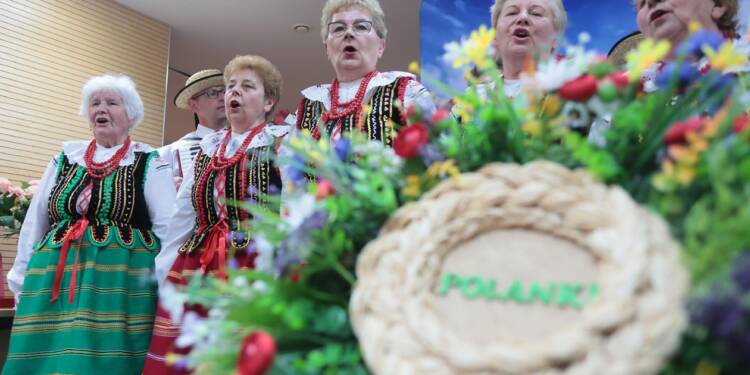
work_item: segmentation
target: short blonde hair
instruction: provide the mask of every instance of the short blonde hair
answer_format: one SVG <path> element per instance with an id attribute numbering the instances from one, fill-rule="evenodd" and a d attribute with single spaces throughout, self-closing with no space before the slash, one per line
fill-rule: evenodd
<path id="1" fill-rule="evenodd" d="M 263 82 L 264 90 L 264 95 L 266 99 L 271 98 L 274 102 L 273 106 L 266 114 L 266 119 L 268 119 L 270 114 L 273 112 L 279 102 L 283 82 L 281 74 L 277 67 L 268 60 L 260 56 L 252 55 L 238 55 L 225 66 L 223 77 L 226 84 L 232 75 L 238 71 L 247 69 L 256 73 Z"/>
<path id="2" fill-rule="evenodd" d="M 328 0 L 322 9 L 321 26 L 321 36 L 324 42 L 327 38 L 328 34 L 328 25 L 331 21 L 335 13 L 346 7 L 353 7 L 357 6 L 366 9 L 372 17 L 373 27 L 377 34 L 381 39 L 385 39 L 387 35 L 387 28 L 385 22 L 385 15 L 378 0 Z"/>
<path id="3" fill-rule="evenodd" d="M 553 18 L 553 23 L 556 32 L 561 33 L 567 28 L 567 14 L 561 0 L 546 0 L 550 6 Z M 490 9 L 492 28 L 495 29 L 497 25 L 497 21 L 503 8 L 504 4 L 507 0 L 495 0 L 495 2 Z"/>

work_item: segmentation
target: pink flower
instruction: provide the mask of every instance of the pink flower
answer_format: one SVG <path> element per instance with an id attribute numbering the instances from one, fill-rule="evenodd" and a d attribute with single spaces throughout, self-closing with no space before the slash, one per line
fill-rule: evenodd
<path id="1" fill-rule="evenodd" d="M 16 186 L 12 186 L 8 189 L 8 193 L 12 194 L 10 195 L 14 195 L 18 198 L 20 198 L 24 197 L 25 192 L 24 191 L 22 188 Z"/>
<path id="2" fill-rule="evenodd" d="M 9 192 L 12 186 L 11 182 L 7 179 L 6 178 L 0 177 L 0 194 L 3 193 Z"/>
<path id="3" fill-rule="evenodd" d="M 34 184 L 29 186 L 23 191 L 26 198 L 30 200 L 33 196 L 38 188 L 38 184 Z"/>
<path id="4" fill-rule="evenodd" d="M 38 186 L 40 184 L 41 180 L 39 179 L 36 179 L 28 181 L 28 184 L 31 186 Z"/>

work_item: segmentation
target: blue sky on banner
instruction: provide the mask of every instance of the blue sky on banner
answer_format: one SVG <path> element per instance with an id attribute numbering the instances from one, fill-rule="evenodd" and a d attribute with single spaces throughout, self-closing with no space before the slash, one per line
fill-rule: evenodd
<path id="1" fill-rule="evenodd" d="M 445 99 L 448 95 L 437 90 L 427 77 L 438 80 L 461 92 L 465 89 L 466 85 L 461 72 L 454 69 L 442 59 L 445 44 L 467 38 L 471 32 L 482 24 L 490 26 L 489 8 L 495 0 L 422 0 L 420 12 L 421 27 L 420 56 L 423 83 L 434 93 Z M 569 24 L 565 34 L 566 41 L 576 42 L 581 31 L 591 34 L 591 41 L 586 45 L 590 48 L 606 54 L 616 41 L 637 29 L 634 9 L 630 0 L 563 0 L 569 19 Z M 750 14 L 750 0 L 740 0 L 741 8 L 740 19 L 746 27 Z"/>

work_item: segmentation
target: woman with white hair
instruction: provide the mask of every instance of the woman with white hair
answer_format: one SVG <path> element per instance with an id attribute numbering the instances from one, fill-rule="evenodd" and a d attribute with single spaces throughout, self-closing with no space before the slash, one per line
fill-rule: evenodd
<path id="1" fill-rule="evenodd" d="M 332 139 L 337 139 L 345 132 L 359 130 L 369 138 L 389 145 L 400 127 L 406 125 L 405 110 L 415 105 L 428 115 L 435 111 L 435 106 L 431 96 L 412 74 L 404 72 L 377 72 L 377 63 L 385 51 L 387 30 L 383 10 L 377 0 L 328 0 L 323 8 L 321 20 L 321 34 L 328 58 L 333 66 L 336 76 L 332 83 L 313 86 L 302 91 L 303 97 L 298 106 L 296 124 L 298 129 L 307 129 L 316 139 L 325 134 Z M 370 113 L 363 113 L 365 104 L 371 109 Z"/>
<path id="2" fill-rule="evenodd" d="M 501 69 L 506 94 L 510 96 L 517 95 L 520 91 L 520 75 L 529 64 L 551 58 L 557 45 L 557 37 L 563 34 L 567 25 L 567 14 L 560 0 L 496 0 L 490 10 L 492 25 L 496 32 L 494 43 L 496 62 Z"/>
<path id="3" fill-rule="evenodd" d="M 131 141 L 130 134 L 143 118 L 143 104 L 132 80 L 126 76 L 105 75 L 90 78 L 83 87 L 80 114 L 88 119 L 93 140 L 65 142 L 60 154 L 52 159 L 32 200 L 19 237 L 17 257 L 8 275 L 8 285 L 18 301 L 7 358 L 2 374 L 36 374 L 43 373 L 90 374 L 105 371 L 110 374 L 140 374 L 151 335 L 157 299 L 157 287 L 151 276 L 175 199 L 175 192 L 169 167 L 149 145 Z"/>

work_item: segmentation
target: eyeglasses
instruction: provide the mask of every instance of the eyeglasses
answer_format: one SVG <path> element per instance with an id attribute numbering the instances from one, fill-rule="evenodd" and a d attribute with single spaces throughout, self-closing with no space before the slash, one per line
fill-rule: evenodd
<path id="1" fill-rule="evenodd" d="M 368 34 L 372 29 L 373 25 L 371 21 L 363 20 L 358 20 L 353 23 L 351 27 L 354 34 L 360 36 Z M 340 37 L 344 35 L 349 28 L 347 24 L 338 20 L 337 22 L 330 22 L 328 25 L 328 35 L 335 37 Z"/>
<path id="2" fill-rule="evenodd" d="M 203 95 L 204 95 L 208 98 L 213 99 L 224 95 L 225 91 L 226 90 L 222 87 L 215 87 L 207 90 L 195 96 L 195 98 L 197 98 Z"/>

